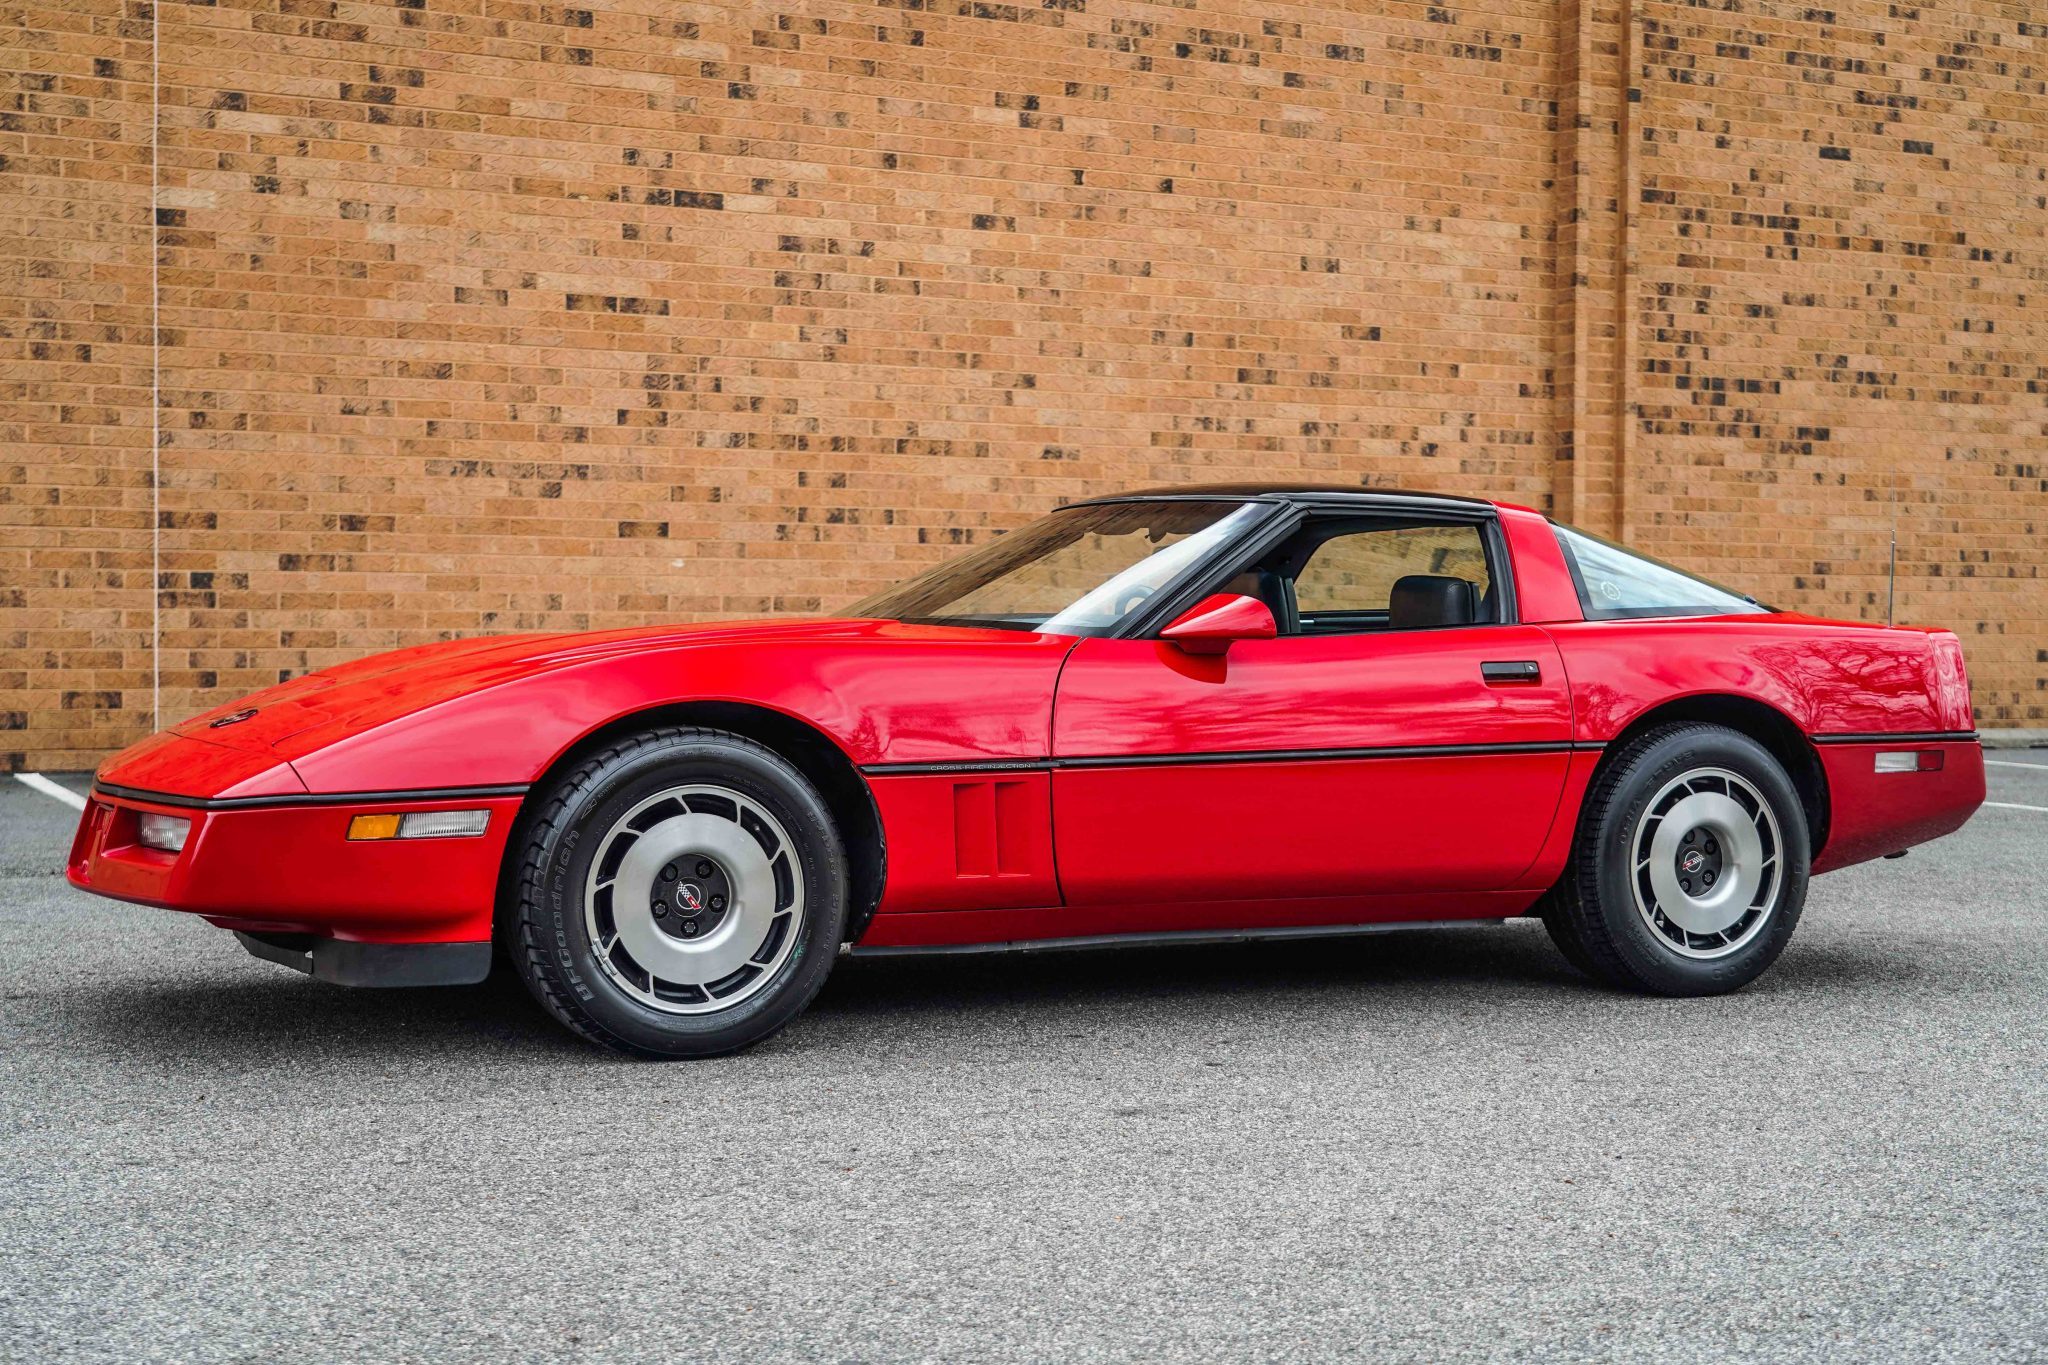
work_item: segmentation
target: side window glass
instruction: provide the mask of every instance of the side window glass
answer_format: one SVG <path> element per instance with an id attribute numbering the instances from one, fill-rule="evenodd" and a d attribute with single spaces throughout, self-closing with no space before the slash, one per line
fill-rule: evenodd
<path id="1" fill-rule="evenodd" d="M 1294 592 L 1300 634 L 1325 634 L 1436 628 L 1492 622 L 1499 619 L 1482 530 L 1475 524 L 1384 527 L 1344 533 L 1320 543 L 1294 577 Z"/>
<path id="2" fill-rule="evenodd" d="M 1589 620 L 1755 613 L 1767 610 L 1752 599 L 1573 528 L 1552 524 L 1572 574 L 1584 612 Z"/>

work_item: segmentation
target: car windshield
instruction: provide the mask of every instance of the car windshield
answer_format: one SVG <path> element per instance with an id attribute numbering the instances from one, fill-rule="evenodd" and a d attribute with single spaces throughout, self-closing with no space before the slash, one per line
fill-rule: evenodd
<path id="1" fill-rule="evenodd" d="M 1259 505 L 1239 502 L 1161 500 L 1107 503 L 1062 509 L 851 606 L 847 615 L 928 624 L 963 625 L 1075 635 L 1104 635 L 1211 550 L 1235 537 L 1259 515 Z"/>

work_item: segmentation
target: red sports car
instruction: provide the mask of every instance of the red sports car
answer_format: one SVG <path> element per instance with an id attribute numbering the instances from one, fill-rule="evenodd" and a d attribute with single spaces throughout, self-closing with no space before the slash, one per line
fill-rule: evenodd
<path id="1" fill-rule="evenodd" d="M 1829 621 L 1785 613 L 1519 507 L 1446 496 L 1291 485 L 1184 488 L 1081 501 L 855 605 L 842 615 L 427 644 L 295 678 L 144 740 L 102 766 L 67 863 L 71 882 L 97 894 L 195 913 L 234 932 L 248 950 L 334 982 L 369 986 L 480 981 L 500 951 L 550 1013 L 586 1038 L 648 1056 L 722 1054 L 772 1035 L 811 1001 L 838 956 L 1350 934 L 1424 923 L 1539 915 L 1569 960 L 1600 981 L 1673 996 L 1725 992 L 1752 981 L 1781 953 L 1799 918 L 1809 874 L 1901 851 L 1961 826 L 1986 792 L 1961 650 L 1950 631 Z"/>

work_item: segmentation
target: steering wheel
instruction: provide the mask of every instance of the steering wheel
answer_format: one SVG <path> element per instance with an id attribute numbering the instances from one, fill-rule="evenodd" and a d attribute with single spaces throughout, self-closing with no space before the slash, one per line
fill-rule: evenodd
<path id="1" fill-rule="evenodd" d="M 1116 603 L 1115 614 L 1118 618 L 1125 616 L 1153 594 L 1154 588 L 1144 585 L 1136 585 L 1120 595 Z"/>

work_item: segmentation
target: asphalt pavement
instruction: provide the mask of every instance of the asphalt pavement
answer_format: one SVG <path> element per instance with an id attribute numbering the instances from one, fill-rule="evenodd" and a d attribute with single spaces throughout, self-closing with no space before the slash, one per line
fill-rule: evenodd
<path id="1" fill-rule="evenodd" d="M 9 1360 L 975 1360 L 1248 1359 L 2030 1360 L 2048 1350 L 2048 753 L 2002 752 L 1992 800 L 1964 831 L 1912 854 L 1816 879 L 1794 944 L 1762 982 L 1731 998 L 1676 1002 L 1615 994 L 1577 978 L 1533 923 L 1338 941 L 974 959 L 844 960 L 808 1015 L 768 1046 L 719 1062 L 658 1065 L 613 1060 L 562 1034 L 509 982 L 425 992 L 346 992 L 253 959 L 203 921 L 75 894 L 57 874 L 75 817 L 52 796 L 0 777 L 0 1357 Z"/>

